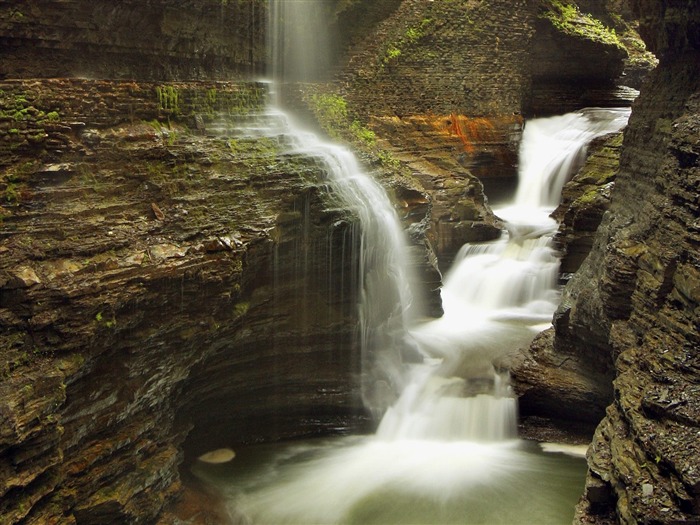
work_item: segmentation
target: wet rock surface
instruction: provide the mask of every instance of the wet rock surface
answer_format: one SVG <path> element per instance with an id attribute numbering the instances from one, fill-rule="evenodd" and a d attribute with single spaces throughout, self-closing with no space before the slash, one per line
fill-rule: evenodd
<path id="1" fill-rule="evenodd" d="M 306 159 L 279 155 L 279 142 L 233 137 L 229 118 L 236 122 L 264 101 L 264 87 L 258 84 L 162 82 L 166 79 L 231 79 L 261 71 L 264 62 L 263 1 L 135 2 L 9 0 L 0 7 L 0 44 L 3 54 L 3 79 L 60 76 L 137 79 L 122 82 L 54 79 L 5 81 L 0 86 L 0 364 L 0 517 L 9 523 L 129 523 L 178 522 L 166 510 L 182 491 L 179 465 L 203 451 L 246 441 L 292 438 L 362 427 L 367 421 L 354 387 L 358 366 L 353 268 L 336 255 L 352 250 L 352 218 L 326 205 L 317 183 L 318 166 Z M 347 26 L 348 63 L 339 77 L 340 90 L 363 123 L 375 130 L 383 149 L 390 151 L 418 182 L 387 183 L 415 240 L 413 257 L 425 283 L 439 285 L 436 251 L 445 265 L 462 242 L 494 238 L 501 226 L 489 212 L 481 186 L 486 179 L 512 180 L 521 115 L 534 106 L 528 95 L 533 76 L 529 44 L 537 40 L 538 6 L 531 2 L 434 2 L 373 0 L 368 8 L 361 2 L 344 2 L 346 20 L 371 21 L 366 30 Z M 584 370 L 613 377 L 607 334 L 596 327 L 600 297 L 608 298 L 616 320 L 625 321 L 635 310 L 636 261 L 646 261 L 644 280 L 663 282 L 651 300 L 655 308 L 691 310 L 697 306 L 696 262 L 691 258 L 643 258 L 638 243 L 621 243 L 605 255 L 606 283 L 599 292 L 576 292 L 590 307 L 565 303 L 557 319 L 557 338 L 545 337 L 527 366 L 562 365 L 547 396 L 561 395 L 573 384 L 567 404 L 591 403 L 586 415 L 601 411 L 610 387 L 572 374 L 574 354 L 583 356 Z M 603 444 L 587 492 L 601 521 L 624 491 L 615 479 L 617 466 L 604 460 L 612 431 L 597 439 Z M 639 413 L 683 427 L 694 417 L 693 399 L 671 390 L 650 390 Z M 673 122 L 674 159 L 687 170 L 696 165 L 698 151 L 690 138 L 697 127 L 691 116 Z M 658 471 L 663 478 L 669 464 L 682 473 L 669 484 L 677 501 L 679 479 L 694 490 L 690 456 L 672 453 L 668 425 Z M 650 326 L 655 315 L 649 310 L 642 325 L 614 324 L 616 352 L 620 352 Z M 656 337 L 677 344 L 678 317 L 669 313 Z M 691 203 L 698 187 L 692 178 L 674 186 L 673 199 Z M 552 350 L 570 321 L 579 341 L 560 345 L 571 359 L 565 362 Z M 694 78 L 692 67 L 658 80 L 656 85 Z M 604 71 L 616 72 L 620 56 L 606 57 Z M 654 482 L 645 479 L 639 494 L 646 499 Z M 589 269 L 579 281 L 588 284 L 599 278 Z M 694 371 L 692 357 L 686 357 L 680 370 Z M 666 370 L 654 360 L 648 368 L 663 376 Z M 657 7 L 647 6 L 644 16 L 658 19 Z M 542 396 L 531 395 L 533 419 Z M 666 113 L 655 126 L 668 133 Z M 697 233 L 686 211 L 682 223 Z M 572 41 L 559 34 L 557 42 L 566 48 Z M 646 187 L 636 196 L 643 200 L 653 193 Z M 654 48 L 668 52 L 668 38 Z M 663 219 L 674 216 L 675 208 L 665 208 Z M 584 341 L 595 351 L 578 352 Z M 430 305 L 439 316 L 438 296 Z"/>
<path id="2" fill-rule="evenodd" d="M 545 357 L 555 356 L 556 363 L 571 356 L 583 363 L 597 363 L 603 373 L 593 379 L 600 386 L 612 376 L 613 393 L 588 452 L 589 471 L 585 494 L 577 508 L 576 523 L 697 523 L 700 519 L 698 482 L 700 433 L 697 352 L 700 347 L 698 316 L 698 218 L 700 82 L 697 10 L 688 3 L 660 2 L 633 2 L 640 15 L 642 34 L 652 49 L 660 54 L 660 66 L 652 73 L 636 103 L 620 151 L 620 164 L 609 208 L 603 218 L 591 252 L 565 290 L 562 304 L 555 318 L 555 334 L 543 351 L 536 344 L 531 350 L 537 364 L 553 373 Z"/>
<path id="3" fill-rule="evenodd" d="M 0 517 L 8 523 L 147 523 L 164 519 L 163 510 L 179 493 L 184 441 L 189 432 L 206 437 L 197 445 L 215 448 L 253 440 L 299 437 L 361 425 L 365 414 L 354 392 L 356 301 L 352 288 L 352 253 L 352 217 L 327 207 L 317 182 L 321 170 L 313 160 L 280 154 L 283 139 L 248 139 L 230 131 L 260 108 L 267 96 L 259 84 L 191 83 L 159 84 L 73 80 L 29 81 L 2 82 L 3 126 L 15 126 L 18 133 L 6 133 L 2 161 L 2 227 L 0 237 L 0 395 Z M 202 451 L 185 444 L 188 455 Z"/>
<path id="4" fill-rule="evenodd" d="M 105 0 L 7 0 L 0 7 L 0 44 L 3 54 L 3 65 L 0 78 L 39 78 L 64 77 L 139 79 L 143 80 L 204 79 L 227 80 L 264 72 L 265 59 L 266 1 L 227 2 L 218 0 L 145 2 L 126 0 L 116 3 Z"/>
<path id="5" fill-rule="evenodd" d="M 425 2 L 408 0 L 391 9 L 383 2 L 387 16 L 367 33 L 347 43 L 346 64 L 338 76 L 337 89 L 356 116 L 372 130 L 395 158 L 403 162 L 424 187 L 431 206 L 429 237 L 443 269 L 448 268 L 457 250 L 464 243 L 496 239 L 502 226 L 485 201 L 483 184 L 496 199 L 511 195 L 516 184 L 518 147 L 524 116 L 544 116 L 592 106 L 628 106 L 637 92 L 620 88 L 616 79 L 625 71 L 627 57 L 642 55 L 642 51 L 627 51 L 626 46 L 642 46 L 631 25 L 632 14 L 618 6 L 571 6 L 573 20 L 565 25 L 557 2 Z M 613 35 L 614 20 L 619 24 L 621 39 Z M 649 70 L 648 59 L 639 59 L 641 70 Z M 586 14 L 591 11 L 605 18 L 603 22 Z M 349 19 L 349 32 L 354 27 Z"/>
<path id="6" fill-rule="evenodd" d="M 609 205 L 619 164 L 620 151 L 623 135 L 619 133 L 612 136 L 596 139 L 591 146 L 586 162 L 579 172 L 563 187 L 561 203 L 552 215 L 560 224 L 554 242 L 562 254 L 560 273 L 571 274 L 577 271 L 590 251 L 598 228 Z"/>

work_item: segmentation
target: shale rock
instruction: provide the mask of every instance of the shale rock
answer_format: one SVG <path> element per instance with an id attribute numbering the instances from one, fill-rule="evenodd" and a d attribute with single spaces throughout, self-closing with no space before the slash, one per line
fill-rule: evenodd
<path id="1" fill-rule="evenodd" d="M 353 252 L 353 217 L 326 206 L 315 160 L 281 154 L 278 139 L 238 137 L 235 127 L 253 117 L 267 98 L 264 86 L 253 83 L 148 83 L 54 79 L 0 82 L 0 123 L 18 131 L 3 134 L 0 189 L 3 205 L 0 250 L 0 519 L 4 523 L 152 523 L 164 518 L 164 510 L 181 492 L 179 469 L 183 461 L 183 443 L 194 426 L 186 451 L 193 459 L 204 451 L 254 440 L 290 438 L 362 426 L 366 420 L 354 384 L 359 358 L 356 352 L 357 298 L 352 287 L 355 263 L 339 254 Z"/>
<path id="2" fill-rule="evenodd" d="M 611 381 L 614 391 L 588 453 L 589 472 L 585 494 L 578 507 L 575 523 L 695 523 L 700 521 L 700 492 L 698 488 L 700 412 L 697 388 L 699 374 L 697 350 L 700 346 L 698 278 L 700 274 L 698 217 L 700 101 L 698 12 L 693 3 L 635 1 L 633 5 L 640 15 L 640 30 L 652 50 L 660 54 L 660 64 L 648 80 L 634 106 L 620 152 L 620 164 L 608 211 L 604 215 L 591 252 L 565 289 L 562 305 L 555 316 L 555 336 L 544 352 L 536 346 L 530 354 L 549 356 L 556 364 L 573 355 L 582 365 L 581 380 L 590 376 L 591 367 L 600 371 L 593 379 L 599 390 Z M 544 359 L 537 360 L 539 366 L 550 368 Z M 575 408 L 569 417 L 578 418 Z"/>
<path id="3" fill-rule="evenodd" d="M 591 144 L 586 162 L 579 172 L 563 187 L 561 203 L 551 216 L 561 223 L 554 240 L 562 255 L 560 271 L 564 274 L 570 274 L 576 272 L 591 249 L 596 232 L 609 205 L 619 164 L 620 148 L 622 144 L 622 132 L 609 137 L 597 139 Z"/>
<path id="4" fill-rule="evenodd" d="M 68 77 L 139 79 L 143 80 L 210 79 L 226 80 L 263 72 L 266 59 L 265 40 L 267 10 L 265 1 L 225 2 L 218 0 L 164 0 L 156 2 L 125 0 L 117 3 L 106 0 L 7 0 L 0 7 L 0 43 L 3 55 L 3 66 L 0 78 L 35 78 Z"/>
<path id="5" fill-rule="evenodd" d="M 481 185 L 494 200 L 510 197 L 516 185 L 518 148 L 524 116 L 539 116 L 578 109 L 586 105 L 605 106 L 629 105 L 637 92 L 620 88 L 616 80 L 624 71 L 628 53 L 624 42 L 637 45 L 631 21 L 618 15 L 622 7 L 601 7 L 595 11 L 606 19 L 600 21 L 572 3 L 565 11 L 561 3 L 542 0 L 537 2 L 427 2 L 408 0 L 401 2 L 381 2 L 384 19 L 363 33 L 348 17 L 348 34 L 357 35 L 347 42 L 346 65 L 338 76 L 338 89 L 356 118 L 375 133 L 381 145 L 406 166 L 424 188 L 431 205 L 428 235 L 443 270 L 448 268 L 457 250 L 465 243 L 497 239 L 503 226 L 490 210 Z M 617 23 L 628 40 L 616 38 L 611 24 Z"/>

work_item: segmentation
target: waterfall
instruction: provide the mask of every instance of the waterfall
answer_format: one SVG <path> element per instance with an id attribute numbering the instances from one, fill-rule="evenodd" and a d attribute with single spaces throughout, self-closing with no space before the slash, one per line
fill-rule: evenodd
<path id="1" fill-rule="evenodd" d="M 509 218 L 509 226 L 498 241 L 465 247 L 447 276 L 443 287 L 444 317 L 422 324 L 413 324 L 408 332 L 425 357 L 421 363 L 408 364 L 403 389 L 397 401 L 387 410 L 374 436 L 345 438 L 322 443 L 289 444 L 251 472 L 245 465 L 235 471 L 230 487 L 230 509 L 240 522 L 267 524 L 383 524 L 486 523 L 494 525 L 517 523 L 570 523 L 586 470 L 585 461 L 539 450 L 516 438 L 516 402 L 509 390 L 507 373 L 494 365 L 503 356 L 528 343 L 542 329 L 548 326 L 558 301 L 557 278 L 558 260 L 550 242 L 557 225 L 548 217 L 553 205 L 540 202 L 519 204 L 517 198 L 508 206 L 494 211 Z M 570 121 L 575 121 L 590 131 L 604 121 L 611 132 L 621 127 L 628 112 L 590 110 L 559 118 L 531 121 L 525 127 L 521 157 L 521 182 L 526 184 L 526 170 L 546 154 L 557 160 L 543 163 L 557 173 L 543 173 L 536 185 L 560 184 L 572 174 L 560 169 L 562 163 L 574 167 L 581 149 L 603 129 L 582 134 L 566 155 L 540 147 L 542 141 L 555 144 L 571 134 Z M 332 155 L 326 162 L 350 162 L 349 168 L 338 168 L 339 175 L 358 181 L 355 164 L 329 144 L 319 151 L 315 137 L 310 147 L 318 155 Z M 369 258 L 386 249 L 385 235 L 399 234 L 392 226 L 391 233 L 368 234 L 362 243 L 383 242 L 371 248 Z M 380 278 L 365 282 L 365 291 L 379 284 Z M 363 218 L 372 224 L 383 218 Z M 350 194 L 365 192 L 352 187 Z M 541 134 L 533 141 L 531 133 Z"/>
<path id="2" fill-rule="evenodd" d="M 362 365 L 361 390 L 364 405 L 378 418 L 393 400 L 402 377 L 399 350 L 408 328 L 413 295 L 409 285 L 410 280 L 405 262 L 408 258 L 404 234 L 397 215 L 384 189 L 370 176 L 363 171 L 354 155 L 345 147 L 325 141 L 298 125 L 291 116 L 277 106 L 267 110 L 275 119 L 268 118 L 266 127 L 257 128 L 256 132 L 274 136 L 284 135 L 289 153 L 314 158 L 325 175 L 320 182 L 327 190 L 327 199 L 352 214 L 358 222 L 354 244 L 358 252 L 352 256 L 357 262 L 357 285 L 359 296 L 359 341 Z M 316 0 L 271 0 L 269 33 L 272 64 L 273 92 L 279 93 L 287 82 L 316 80 L 323 75 L 330 43 L 327 33 L 327 3 Z"/>
<path id="3" fill-rule="evenodd" d="M 271 76 L 276 83 L 287 82 L 302 82 L 317 81 L 327 76 L 330 68 L 330 53 L 332 41 L 328 32 L 331 3 L 317 0 L 269 0 L 268 49 L 271 55 Z"/>
<path id="4" fill-rule="evenodd" d="M 446 278 L 442 292 L 444 314 L 442 318 L 412 329 L 411 335 L 428 359 L 423 363 L 412 367 L 409 384 L 396 404 L 389 409 L 379 427 L 378 436 L 387 439 L 431 439 L 485 441 L 490 442 L 513 438 L 516 434 L 516 400 L 509 394 L 507 374 L 498 371 L 494 363 L 530 341 L 538 332 L 549 325 L 560 298 L 557 287 L 559 260 L 550 240 L 558 225 L 549 216 L 558 203 L 563 185 L 581 165 L 588 145 L 596 137 L 619 130 L 625 125 L 629 114 L 628 109 L 589 109 L 566 115 L 529 121 L 525 126 L 520 153 L 519 185 L 514 201 L 494 212 L 507 221 L 507 230 L 498 241 L 463 247 Z"/>
<path id="5" fill-rule="evenodd" d="M 520 149 L 520 158 L 519 183 L 514 203 L 508 210 L 526 216 L 534 210 L 553 210 L 559 203 L 562 189 L 569 176 L 577 171 L 585 159 L 588 145 L 595 138 L 619 130 L 626 125 L 631 110 L 624 108 L 588 108 L 583 110 L 559 116 L 532 120 L 527 122 Z M 513 218 L 513 222 L 528 222 L 521 219 Z"/>
<path id="6" fill-rule="evenodd" d="M 580 163 L 586 147 L 594 137 L 624 127 L 628 111 L 592 110 L 526 123 L 520 155 L 520 190 L 512 203 L 494 211 L 508 223 L 499 241 L 464 247 L 446 278 L 442 289 L 444 317 L 418 325 L 409 317 L 411 298 L 405 266 L 406 250 L 400 225 L 385 191 L 362 171 L 353 155 L 343 147 L 323 141 L 299 127 L 279 109 L 270 109 L 265 124 L 247 132 L 283 136 L 291 152 L 318 158 L 330 196 L 357 218 L 358 281 L 363 359 L 363 397 L 370 408 L 381 412 L 388 404 L 390 383 L 403 386 L 396 401 L 387 408 L 374 436 L 333 440 L 329 443 L 291 444 L 252 472 L 244 465 L 235 474 L 229 490 L 232 513 L 240 523 L 282 524 L 555 523 L 570 522 L 585 468 L 580 463 L 573 483 L 561 458 L 541 457 L 516 438 L 516 401 L 509 391 L 508 374 L 497 365 L 503 357 L 531 341 L 538 332 L 549 325 L 560 295 L 557 288 L 558 258 L 550 242 L 557 225 L 549 216 L 565 181 Z M 271 0 L 272 26 L 270 31 L 277 90 L 288 68 L 279 62 L 314 57 L 308 34 L 316 9 L 322 12 L 324 3 L 312 0 Z M 423 357 L 422 362 L 403 364 L 396 358 L 407 337 Z M 300 77 L 309 81 L 316 73 L 306 71 Z M 573 486 L 571 494 L 565 494 L 564 486 Z M 285 43 L 296 47 L 282 52 Z"/>

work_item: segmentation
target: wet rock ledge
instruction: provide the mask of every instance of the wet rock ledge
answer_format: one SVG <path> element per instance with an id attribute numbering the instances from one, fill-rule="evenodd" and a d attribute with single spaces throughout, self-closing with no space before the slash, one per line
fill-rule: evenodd
<path id="1" fill-rule="evenodd" d="M 235 135 L 231 127 L 249 121 L 265 102 L 266 92 L 261 84 L 112 82 L 56 79 L 0 82 L 0 364 L 0 522 L 11 524 L 79 523 L 83 524 L 168 522 L 164 510 L 180 490 L 179 468 L 185 437 L 195 428 L 185 448 L 194 455 L 203 449 L 254 440 L 290 438 L 362 425 L 364 415 L 351 385 L 358 363 L 354 348 L 356 299 L 351 291 L 352 260 L 338 255 L 353 251 L 352 218 L 326 207 L 317 181 L 322 173 L 312 159 L 280 154 L 283 137 L 253 140 Z"/>

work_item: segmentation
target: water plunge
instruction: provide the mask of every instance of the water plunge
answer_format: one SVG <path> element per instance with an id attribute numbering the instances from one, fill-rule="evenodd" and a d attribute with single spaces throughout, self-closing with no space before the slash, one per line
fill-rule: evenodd
<path id="1" fill-rule="evenodd" d="M 409 326 L 414 298 L 409 284 L 411 280 L 405 262 L 409 258 L 403 231 L 396 213 L 384 189 L 361 169 L 355 156 L 344 147 L 323 140 L 298 125 L 292 117 L 279 108 L 279 93 L 287 83 L 316 81 L 328 73 L 331 43 L 327 30 L 330 15 L 328 3 L 315 0 L 270 0 L 269 46 L 271 55 L 274 100 L 277 107 L 269 109 L 276 118 L 277 126 L 257 130 L 263 134 L 285 135 L 289 144 L 289 153 L 316 158 L 325 174 L 329 200 L 337 202 L 337 206 L 351 212 L 358 224 L 353 230 L 357 237 L 352 243 L 359 252 L 351 257 L 358 262 L 354 278 L 359 296 L 359 342 L 362 366 L 360 387 L 364 405 L 378 418 L 396 397 L 401 379 L 399 348 Z"/>
<path id="2" fill-rule="evenodd" d="M 562 185 L 582 160 L 587 144 L 595 137 L 623 127 L 629 111 L 593 110 L 528 122 L 523 136 L 519 190 L 513 202 L 495 211 L 509 224 L 500 241 L 464 247 L 446 278 L 442 292 L 445 316 L 423 324 L 415 324 L 409 315 L 412 295 L 404 262 L 407 258 L 401 227 L 389 200 L 380 185 L 363 173 L 354 156 L 344 148 L 323 141 L 294 125 L 284 113 L 271 109 L 264 126 L 246 132 L 285 137 L 290 151 L 316 158 L 326 175 L 329 197 L 358 217 L 358 280 L 363 358 L 362 391 L 369 409 L 384 413 L 375 436 L 252 448 L 240 452 L 230 467 L 200 467 L 198 474 L 227 492 L 232 516 L 244 523 L 276 524 L 385 523 L 569 523 L 582 483 L 584 464 L 557 454 L 543 454 L 540 449 L 516 439 L 516 401 L 509 392 L 507 371 L 498 369 L 498 360 L 526 344 L 550 322 L 559 297 L 557 288 L 558 258 L 550 243 L 557 224 L 548 217 L 558 200 Z M 276 0 L 270 10 L 276 16 L 272 36 L 288 42 L 302 42 L 284 22 L 297 24 L 305 9 L 318 4 L 308 1 L 292 2 L 295 15 L 290 17 L 285 0 Z M 422 355 L 421 363 L 403 364 L 398 357 L 406 344 Z M 394 388 L 398 388 L 398 399 L 388 407 Z"/>

